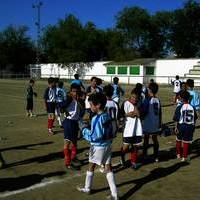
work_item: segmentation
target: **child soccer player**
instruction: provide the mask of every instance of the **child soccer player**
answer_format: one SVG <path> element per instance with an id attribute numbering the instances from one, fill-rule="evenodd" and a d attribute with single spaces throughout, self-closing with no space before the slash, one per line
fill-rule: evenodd
<path id="1" fill-rule="evenodd" d="M 64 129 L 64 156 L 65 166 L 70 169 L 70 168 L 79 169 L 70 161 L 74 161 L 76 157 L 77 151 L 77 143 L 79 127 L 78 128 L 78 123 L 80 112 L 80 105 L 77 100 L 77 94 L 80 90 L 80 86 L 79 86 L 76 84 L 72 84 L 70 87 L 70 97 L 67 97 L 67 99 L 71 98 L 71 101 L 66 104 L 68 104 L 66 108 L 66 117 L 63 122 L 62 125 Z"/>
<path id="2" fill-rule="evenodd" d="M 137 169 L 139 167 L 139 163 L 137 163 L 138 152 L 138 148 L 139 146 L 142 142 L 142 127 L 141 122 L 139 116 L 139 111 L 137 107 L 137 104 L 139 100 L 139 96 L 138 95 L 137 90 L 136 88 L 132 90 L 131 94 L 131 98 L 123 103 L 122 110 L 123 114 L 124 112 L 125 122 L 125 127 L 123 133 L 123 145 L 121 149 L 121 164 L 125 166 L 125 155 L 128 151 L 130 146 L 132 147 L 131 150 L 131 166 L 133 169 Z"/>
<path id="3" fill-rule="evenodd" d="M 117 189 L 115 184 L 114 175 L 112 171 L 111 164 L 111 150 L 112 138 L 113 134 L 112 125 L 110 122 L 110 118 L 107 112 L 104 112 L 104 110 L 107 100 L 104 94 L 100 93 L 96 93 L 91 95 L 89 101 L 90 101 L 91 109 L 96 115 L 92 118 L 91 125 L 91 130 L 85 127 L 81 127 L 83 136 L 86 140 L 90 142 L 89 162 L 89 166 L 88 170 L 86 174 L 85 185 L 84 187 L 80 187 L 76 188 L 81 192 L 88 193 L 91 191 L 94 172 L 96 165 L 100 165 L 104 164 L 105 166 L 106 176 L 111 192 L 111 196 L 109 196 L 113 199 L 118 199 Z"/>
<path id="4" fill-rule="evenodd" d="M 76 79 L 72 80 L 71 84 L 76 84 L 80 86 L 80 88 L 82 88 L 84 92 L 85 90 L 85 88 L 82 82 L 79 78 L 79 74 L 75 73 L 77 74 L 74 74 L 74 78 Z"/>
<path id="5" fill-rule="evenodd" d="M 173 89 L 174 94 L 175 94 L 173 103 L 176 103 L 178 95 L 179 91 L 180 93 L 181 88 L 181 84 L 182 84 L 180 80 L 179 81 L 179 77 L 177 74 L 175 78 L 177 78 L 173 81 L 171 81 L 171 82 L 174 87 L 174 91 Z"/>
<path id="6" fill-rule="evenodd" d="M 181 162 L 182 161 L 189 161 L 189 151 L 190 143 L 192 142 L 194 130 L 195 130 L 195 124 L 197 117 L 196 111 L 194 107 L 189 104 L 190 95 L 189 92 L 185 91 L 183 91 L 180 95 L 181 98 L 183 103 L 176 108 L 175 113 L 173 118 L 176 123 L 175 127 L 176 139 L 176 152 L 177 158 L 182 158 Z M 183 145 L 183 149 L 182 151 L 182 147 Z"/>
<path id="7" fill-rule="evenodd" d="M 118 77 L 114 77 L 113 80 L 113 84 L 112 85 L 114 89 L 112 98 L 115 102 L 119 103 L 120 101 L 120 95 L 121 93 L 123 97 L 124 93 L 124 90 L 119 86 L 118 81 L 119 83 L 119 78 Z"/>
<path id="8" fill-rule="evenodd" d="M 49 134 L 54 134 L 52 127 L 53 129 L 53 124 L 55 119 L 55 115 L 56 99 L 56 95 L 54 87 L 55 87 L 54 80 L 54 78 L 50 77 L 48 80 L 48 87 L 45 91 L 44 95 L 45 105 L 47 110 L 48 116 L 48 130 Z"/>
<path id="9" fill-rule="evenodd" d="M 194 80 L 192 79 L 188 79 L 186 82 L 187 88 L 188 86 L 188 91 L 190 94 L 190 99 L 189 101 L 192 106 L 196 109 L 198 116 L 200 116 L 200 97 L 198 92 L 194 90 Z"/>
<path id="10" fill-rule="evenodd" d="M 151 135 L 153 142 L 153 150 L 154 161 L 157 162 L 158 162 L 158 158 L 159 144 L 158 139 L 157 137 L 161 129 L 161 119 L 162 115 L 161 110 L 161 104 L 159 99 L 156 95 L 158 91 L 159 88 L 157 83 L 150 83 L 148 87 L 148 94 L 149 96 L 145 99 L 143 104 L 141 107 L 143 118 L 143 131 L 144 137 L 143 150 L 143 154 L 145 158 L 147 155 L 147 151 L 149 143 L 149 139 L 150 135 Z"/>
<path id="11" fill-rule="evenodd" d="M 63 87 L 64 84 L 63 81 L 59 81 L 58 83 L 58 87 L 56 89 L 56 114 L 59 125 L 62 127 L 61 112 L 62 112 L 66 102 L 66 99 L 67 95 L 65 89 Z"/>
<path id="12" fill-rule="evenodd" d="M 26 90 L 27 93 L 26 94 L 27 103 L 26 107 L 27 115 L 28 116 L 32 117 L 36 115 L 33 114 L 33 96 L 37 97 L 37 93 L 33 91 L 33 89 L 35 82 L 33 79 L 30 79 L 29 84 Z"/>

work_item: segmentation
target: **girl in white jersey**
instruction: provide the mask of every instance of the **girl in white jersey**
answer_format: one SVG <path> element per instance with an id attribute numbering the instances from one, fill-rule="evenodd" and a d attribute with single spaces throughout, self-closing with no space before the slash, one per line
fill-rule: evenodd
<path id="1" fill-rule="evenodd" d="M 138 148 L 139 146 L 142 142 L 142 129 L 141 122 L 139 116 L 139 111 L 137 107 L 138 99 L 139 101 L 139 96 L 137 92 L 137 91 L 136 87 L 131 93 L 131 98 L 123 103 L 122 109 L 121 109 L 124 114 L 125 120 L 125 127 L 123 133 L 123 145 L 121 149 L 121 164 L 124 165 L 126 164 L 125 159 L 125 154 L 129 151 L 129 147 L 131 147 L 131 167 L 134 169 L 139 169 L 137 168 L 141 165 L 138 163 L 137 164 L 138 152 Z"/>
<path id="2" fill-rule="evenodd" d="M 157 137 L 160 132 L 161 128 L 161 119 L 162 115 L 161 110 L 161 104 L 159 99 L 156 95 L 158 91 L 158 84 L 156 83 L 150 83 L 148 87 L 148 95 L 149 95 L 145 100 L 142 106 L 141 106 L 143 118 L 143 124 L 142 122 L 143 128 L 144 137 L 143 150 L 143 155 L 146 156 L 147 156 L 147 151 L 149 142 L 149 138 L 151 134 L 151 136 L 153 141 L 153 156 L 155 161 L 158 162 L 158 158 L 159 144 Z"/>

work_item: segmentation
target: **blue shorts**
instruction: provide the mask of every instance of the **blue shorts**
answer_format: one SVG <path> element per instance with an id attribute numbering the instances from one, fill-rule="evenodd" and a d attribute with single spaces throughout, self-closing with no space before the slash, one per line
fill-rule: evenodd
<path id="1" fill-rule="evenodd" d="M 142 136 L 134 136 L 132 137 L 123 137 L 123 143 L 126 144 L 138 145 L 142 143 Z"/>
<path id="2" fill-rule="evenodd" d="M 195 126 L 194 125 L 178 124 L 177 127 L 179 132 L 176 137 L 176 140 L 179 141 L 192 142 L 193 138 L 193 134 L 195 129 Z"/>
<path id="3" fill-rule="evenodd" d="M 77 141 L 79 128 L 78 123 L 78 121 L 76 120 L 72 120 L 65 118 L 63 122 L 62 121 L 62 125 L 64 129 L 64 140 L 68 140 L 73 142 L 74 143 L 78 142 Z"/>
<path id="4" fill-rule="evenodd" d="M 54 102 L 47 102 L 47 112 L 50 113 L 55 113 L 56 103 Z"/>
<path id="5" fill-rule="evenodd" d="M 26 111 L 27 110 L 33 110 L 33 100 L 34 99 L 31 98 L 27 99 Z"/>

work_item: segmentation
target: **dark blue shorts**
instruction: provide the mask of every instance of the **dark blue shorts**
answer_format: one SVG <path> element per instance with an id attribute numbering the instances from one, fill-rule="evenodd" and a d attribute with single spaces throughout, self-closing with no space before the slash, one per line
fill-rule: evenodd
<path id="1" fill-rule="evenodd" d="M 177 135 L 176 139 L 179 141 L 192 142 L 193 138 L 193 134 L 195 129 L 195 126 L 194 125 L 178 124 L 177 126 L 179 133 Z"/>
<path id="2" fill-rule="evenodd" d="M 47 102 L 47 112 L 50 113 L 55 113 L 56 103 L 54 102 Z"/>
<path id="3" fill-rule="evenodd" d="M 132 137 L 123 137 L 123 143 L 135 145 L 138 145 L 142 143 L 142 136 L 134 136 Z"/>
<path id="4" fill-rule="evenodd" d="M 75 143 L 77 141 L 79 128 L 78 123 L 78 121 L 76 120 L 72 120 L 65 118 L 63 122 L 62 121 L 62 125 L 64 129 L 64 139 L 67 140 L 71 141 Z"/>
<path id="5" fill-rule="evenodd" d="M 27 110 L 33 110 L 33 99 L 31 98 L 32 99 L 27 99 L 26 111 Z"/>

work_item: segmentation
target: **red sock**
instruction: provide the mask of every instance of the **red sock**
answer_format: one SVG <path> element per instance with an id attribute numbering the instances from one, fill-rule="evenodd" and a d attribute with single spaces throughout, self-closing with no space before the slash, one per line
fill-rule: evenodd
<path id="1" fill-rule="evenodd" d="M 133 148 L 131 151 L 131 163 L 133 164 L 137 163 L 138 153 L 138 152 L 137 148 Z"/>
<path id="2" fill-rule="evenodd" d="M 71 160 L 72 160 L 76 157 L 77 151 L 77 146 L 74 144 L 72 144 L 71 155 Z"/>
<path id="3" fill-rule="evenodd" d="M 176 141 L 176 155 L 180 154 L 178 155 L 182 156 L 182 150 L 181 152 L 182 148 L 182 141 Z"/>
<path id="4" fill-rule="evenodd" d="M 64 158 L 65 164 L 67 166 L 69 166 L 71 162 L 71 158 L 70 151 L 68 148 L 64 148 L 64 152 L 63 150 L 64 154 Z"/>
<path id="5" fill-rule="evenodd" d="M 183 142 L 183 157 L 186 158 L 188 157 L 189 153 L 189 145 L 191 144 Z"/>
<path id="6" fill-rule="evenodd" d="M 49 129 L 53 128 L 51 126 L 51 119 L 48 118 L 48 129 Z"/>

